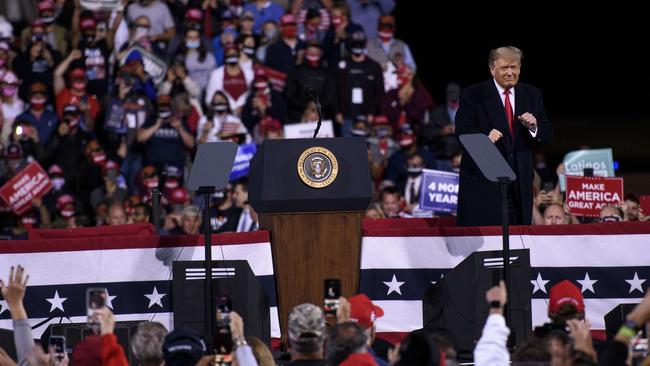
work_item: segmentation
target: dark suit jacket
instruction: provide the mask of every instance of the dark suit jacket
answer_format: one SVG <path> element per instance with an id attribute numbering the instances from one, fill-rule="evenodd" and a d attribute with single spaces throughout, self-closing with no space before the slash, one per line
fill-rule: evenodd
<path id="1" fill-rule="evenodd" d="M 532 86 L 520 83 L 515 86 L 515 118 L 528 111 L 537 118 L 538 130 L 534 139 L 525 126 L 516 120 L 514 142 L 510 133 L 505 115 L 505 111 L 493 79 L 484 82 L 467 87 L 461 93 L 460 106 L 456 116 L 456 135 L 479 133 L 487 135 L 493 128 L 502 132 L 503 136 L 495 145 L 518 177 L 511 190 L 516 196 L 514 200 L 522 224 L 527 225 L 531 223 L 532 209 L 533 153 L 532 148 L 534 142 L 545 143 L 551 139 L 552 129 L 546 115 L 540 90 Z M 463 226 L 501 225 L 501 197 L 497 184 L 489 181 L 483 176 L 478 167 L 468 154 L 464 152 L 461 164 L 457 224 Z"/>

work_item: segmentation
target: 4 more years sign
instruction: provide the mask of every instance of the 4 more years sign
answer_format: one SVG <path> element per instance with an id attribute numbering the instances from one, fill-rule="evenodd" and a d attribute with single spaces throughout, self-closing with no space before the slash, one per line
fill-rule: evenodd
<path id="1" fill-rule="evenodd" d="M 29 209 L 32 205 L 32 200 L 43 196 L 52 188 L 52 184 L 47 173 L 43 169 L 37 162 L 32 162 L 0 188 L 0 196 L 10 207 L 16 215 L 20 215 Z"/>
<path id="2" fill-rule="evenodd" d="M 590 177 L 568 176 L 566 178 L 567 187 L 566 194 L 566 200 L 571 214 L 581 216 L 598 217 L 601 209 L 606 206 L 619 204 L 623 197 L 623 178 Z"/>

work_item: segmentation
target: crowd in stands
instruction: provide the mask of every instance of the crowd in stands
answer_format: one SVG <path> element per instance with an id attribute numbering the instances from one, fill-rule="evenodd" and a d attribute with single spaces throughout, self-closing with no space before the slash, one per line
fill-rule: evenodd
<path id="1" fill-rule="evenodd" d="M 417 76 L 418 67 L 407 41 L 395 37 L 399 24 L 393 15 L 394 0 L 296 0 L 292 1 L 240 0 L 120 0 L 117 8 L 92 10 L 83 7 L 92 0 L 33 0 L 1 3 L 0 36 L 0 187 L 33 161 L 44 167 L 54 186 L 44 197 L 34 200 L 31 209 L 19 216 L 0 201 L 1 238 L 24 238 L 29 227 L 68 228 L 151 221 L 151 190 L 164 180 L 162 196 L 164 232 L 172 234 L 198 232 L 202 200 L 184 187 L 197 145 L 214 141 L 231 141 L 241 144 L 260 144 L 266 139 L 282 139 L 285 124 L 317 121 L 318 113 L 306 90 L 312 88 L 320 94 L 323 120 L 332 121 L 335 136 L 365 138 L 376 198 L 368 211 L 368 217 L 432 217 L 434 212 L 417 210 L 423 168 L 458 172 L 462 155 L 453 129 L 461 87 L 452 81 L 446 88 L 446 100 L 436 103 Z M 257 215 L 247 201 L 247 182 L 245 177 L 214 196 L 210 205 L 212 231 L 248 231 L 257 229 Z M 538 194 L 535 199 L 535 223 L 577 222 L 564 208 L 559 189 L 542 191 L 542 183 L 558 179 L 539 168 Z M 623 213 L 608 216 L 632 220 L 648 218 L 633 207 L 638 200 L 631 196 Z"/>
<path id="2" fill-rule="evenodd" d="M 524 343 L 515 345 L 514 350 L 508 346 L 509 329 L 504 318 L 504 308 L 508 302 L 506 285 L 503 281 L 486 292 L 486 307 L 490 311 L 473 353 L 474 366 L 533 365 L 567 366 L 588 365 L 614 366 L 647 364 L 647 348 L 640 352 L 636 350 L 642 331 L 650 323 L 650 291 L 628 315 L 614 337 L 608 342 L 592 339 L 590 321 L 585 318 L 586 306 L 580 289 L 570 281 L 564 280 L 551 287 L 549 294 L 548 322 L 536 328 Z M 423 329 L 412 331 L 399 343 L 394 345 L 376 337 L 376 324 L 385 315 L 383 309 L 375 304 L 363 293 L 347 298 L 341 297 L 335 314 L 325 314 L 320 307 L 309 303 L 300 304 L 290 311 L 286 327 L 288 352 L 287 366 L 389 366 L 418 366 L 459 365 L 451 334 Z M 0 345 L 0 366 L 28 365 L 33 366 L 66 366 L 71 362 L 75 365 L 129 366 L 126 354 L 114 333 L 115 319 L 109 307 L 96 308 L 89 317 L 91 333 L 73 347 L 59 353 L 54 349 L 35 343 L 24 301 L 29 276 L 22 266 L 11 267 L 6 281 L 0 279 L 0 290 L 12 318 L 17 360 L 12 360 Z M 134 363 L 144 366 L 164 366 L 223 365 L 216 360 L 229 360 L 228 364 L 246 366 L 271 366 L 277 364 L 269 346 L 256 337 L 244 334 L 244 320 L 240 315 L 232 310 L 225 323 L 231 338 L 232 350 L 221 354 L 218 359 L 196 331 L 182 327 L 169 332 L 160 322 L 142 321 L 129 341 Z M 276 360 L 282 359 L 283 353 L 276 353 Z"/>

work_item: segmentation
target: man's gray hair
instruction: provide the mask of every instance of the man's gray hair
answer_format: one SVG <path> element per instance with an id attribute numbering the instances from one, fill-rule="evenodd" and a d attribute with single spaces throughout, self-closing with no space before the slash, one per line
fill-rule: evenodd
<path id="1" fill-rule="evenodd" d="M 494 66 L 494 62 L 498 59 L 504 57 L 513 58 L 518 59 L 520 63 L 523 58 L 523 52 L 519 48 L 512 46 L 506 46 L 497 48 L 491 50 L 489 54 L 488 65 L 490 68 Z"/>
<path id="2" fill-rule="evenodd" d="M 132 337 L 130 346 L 132 353 L 140 366 L 160 366 L 163 362 L 163 355 L 162 348 L 164 340 L 168 332 L 166 328 L 159 322 L 151 322 L 150 321 L 139 323 L 137 331 L 133 337 Z"/>

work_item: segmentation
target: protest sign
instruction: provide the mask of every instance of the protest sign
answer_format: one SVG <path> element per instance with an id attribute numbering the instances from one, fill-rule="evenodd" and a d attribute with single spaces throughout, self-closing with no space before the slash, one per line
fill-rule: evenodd
<path id="1" fill-rule="evenodd" d="M 125 52 L 123 57 L 120 61 L 120 66 L 123 66 L 131 53 L 138 52 L 142 57 L 142 61 L 144 70 L 153 80 L 156 85 L 160 84 L 165 79 L 167 71 L 167 63 L 162 59 L 138 45 L 134 45 Z"/>
<path id="2" fill-rule="evenodd" d="M 32 199 L 41 197 L 47 193 L 52 187 L 51 181 L 48 175 L 45 171 L 38 163 L 34 161 L 27 166 L 15 176 L 0 188 L 0 196 L 12 210 L 16 215 L 20 215 L 29 209 L 32 205 Z"/>
<path id="3" fill-rule="evenodd" d="M 424 168 L 422 178 L 422 185 L 420 189 L 420 198 L 419 205 L 421 209 L 430 210 L 440 212 L 455 213 L 457 209 L 459 182 L 459 177 L 457 173 L 425 169 Z"/>
<path id="4" fill-rule="evenodd" d="M 80 5 L 85 9 L 94 11 L 103 10 L 113 10 L 117 8 L 121 0 L 80 0 Z"/>
<path id="5" fill-rule="evenodd" d="M 255 143 L 249 143 L 251 144 L 239 145 L 233 166 L 230 177 L 230 181 L 236 180 L 249 174 L 250 162 L 256 152 L 257 147 Z"/>
<path id="6" fill-rule="evenodd" d="M 584 168 L 592 168 L 595 176 L 610 177 L 614 177 L 613 160 L 612 148 L 606 148 L 604 149 L 586 149 L 570 152 L 565 155 L 563 162 L 565 169 L 564 175 L 559 177 L 561 191 L 565 191 L 565 180 L 563 176 L 584 176 Z"/>
<path id="7" fill-rule="evenodd" d="M 617 205 L 623 198 L 623 178 L 588 177 L 566 176 L 566 199 L 567 205 L 571 214 L 579 216 L 598 217 L 601 209 L 608 205 Z"/>

